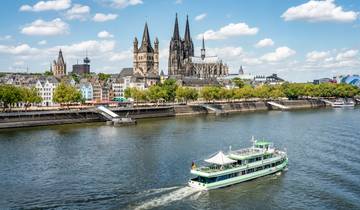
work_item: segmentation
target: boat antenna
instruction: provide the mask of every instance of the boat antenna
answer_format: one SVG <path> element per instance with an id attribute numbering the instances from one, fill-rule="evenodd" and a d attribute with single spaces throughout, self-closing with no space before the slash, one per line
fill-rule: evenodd
<path id="1" fill-rule="evenodd" d="M 251 141 L 253 144 L 253 148 L 255 145 L 256 141 L 253 135 Z"/>

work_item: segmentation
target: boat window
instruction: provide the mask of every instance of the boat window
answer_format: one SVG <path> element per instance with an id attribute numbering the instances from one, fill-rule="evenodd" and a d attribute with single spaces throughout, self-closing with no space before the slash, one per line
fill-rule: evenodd
<path id="1" fill-rule="evenodd" d="M 246 173 L 245 169 L 244 171 L 241 172 L 242 175 L 245 175 Z"/>
<path id="2" fill-rule="evenodd" d="M 254 170 L 252 167 L 252 169 L 248 169 L 247 172 L 247 173 L 251 173 L 255 171 Z"/>
<path id="3" fill-rule="evenodd" d="M 264 167 L 266 170 L 266 168 L 270 168 L 270 164 L 266 165 Z"/>
<path id="4" fill-rule="evenodd" d="M 255 171 L 259 171 L 263 169 L 262 165 L 261 167 L 257 167 L 255 170 Z"/>

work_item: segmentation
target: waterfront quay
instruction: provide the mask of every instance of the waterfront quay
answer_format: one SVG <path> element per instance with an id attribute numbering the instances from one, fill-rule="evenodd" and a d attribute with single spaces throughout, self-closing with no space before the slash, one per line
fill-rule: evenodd
<path id="1" fill-rule="evenodd" d="M 156 106 L 124 107 L 110 108 L 110 110 L 122 117 L 126 116 L 137 119 L 163 117 L 170 117 L 186 115 L 226 114 L 238 112 L 258 111 L 283 110 L 284 107 L 288 109 L 299 109 L 322 108 L 327 106 L 327 104 L 320 100 L 284 100 L 280 101 L 253 101 L 231 102 L 199 103 L 194 103 L 186 105 L 179 105 L 181 104 L 171 105 Z M 107 120 L 94 106 L 90 108 L 62 110 L 57 110 L 10 112 L 0 113 L 0 128 L 13 128 L 28 127 L 50 125 L 71 124 L 78 123 L 103 122 Z M 272 105 L 271 103 L 276 103 Z"/>

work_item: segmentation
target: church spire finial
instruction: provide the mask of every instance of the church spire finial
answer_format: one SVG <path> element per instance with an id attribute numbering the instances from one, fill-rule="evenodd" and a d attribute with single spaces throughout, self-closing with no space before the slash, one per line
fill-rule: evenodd
<path id="1" fill-rule="evenodd" d="M 180 40 L 179 30 L 178 21 L 178 17 L 176 12 L 175 24 L 174 27 L 173 39 L 176 40 Z"/>
<path id="2" fill-rule="evenodd" d="M 187 14 L 186 22 L 185 35 L 184 40 L 185 38 L 185 42 L 190 42 L 191 41 L 190 28 L 189 23 L 188 16 Z"/>

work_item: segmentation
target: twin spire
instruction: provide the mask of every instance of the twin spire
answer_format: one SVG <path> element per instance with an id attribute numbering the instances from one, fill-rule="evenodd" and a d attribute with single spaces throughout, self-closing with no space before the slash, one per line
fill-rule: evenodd
<path id="1" fill-rule="evenodd" d="M 190 28 L 189 23 L 188 16 L 187 14 L 186 23 L 185 32 L 184 41 L 187 42 L 191 42 Z M 178 17 L 176 12 L 175 26 L 174 24 L 174 27 L 173 40 L 180 40 L 179 30 L 178 21 Z"/>

